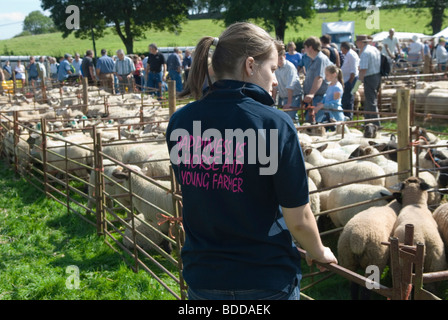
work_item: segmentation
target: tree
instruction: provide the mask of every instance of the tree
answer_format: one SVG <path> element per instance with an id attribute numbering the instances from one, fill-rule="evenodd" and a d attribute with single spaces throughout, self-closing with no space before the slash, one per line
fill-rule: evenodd
<path id="1" fill-rule="evenodd" d="M 23 31 L 26 32 L 26 31 L 33 35 L 48 33 L 54 32 L 56 30 L 53 22 L 51 18 L 46 16 L 40 11 L 36 10 L 28 14 L 24 21 L 23 26 Z"/>
<path id="2" fill-rule="evenodd" d="M 128 1 L 117 0 L 41 0 L 43 9 L 50 10 L 52 18 L 57 28 L 63 33 L 63 37 L 66 37 L 73 32 L 76 37 L 83 38 L 87 38 L 91 36 L 98 38 L 103 36 L 108 27 L 112 27 L 113 31 L 120 37 L 126 49 L 127 53 L 133 53 L 133 46 L 135 39 L 145 39 L 145 31 L 150 29 L 159 30 L 167 30 L 173 32 L 178 32 L 181 28 L 181 23 L 185 21 L 188 13 L 189 8 L 193 2 L 192 0 L 181 1 L 173 0 L 153 0 L 149 1 L 141 0 L 126 0 Z M 70 15 L 65 12 L 68 5 L 74 5 L 79 8 L 80 16 L 79 14 L 80 25 L 78 30 L 68 29 L 65 22 Z"/>
<path id="3" fill-rule="evenodd" d="M 306 19 L 311 18 L 314 14 L 314 1 L 310 0 L 209 0 L 210 12 L 222 12 L 225 24 L 229 25 L 237 21 L 246 21 L 252 19 L 263 24 L 264 28 L 270 31 L 274 30 L 275 34 L 278 39 L 284 40 L 285 32 L 289 24 L 298 27 L 300 19 Z"/>

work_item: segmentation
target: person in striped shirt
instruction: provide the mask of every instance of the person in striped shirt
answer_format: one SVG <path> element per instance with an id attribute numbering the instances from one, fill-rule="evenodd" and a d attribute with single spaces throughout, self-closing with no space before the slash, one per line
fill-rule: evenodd
<path id="1" fill-rule="evenodd" d="M 118 79 L 119 83 L 119 87 L 120 93 L 125 93 L 127 87 L 129 92 L 133 92 L 134 90 L 133 72 L 135 71 L 135 66 L 133 62 L 129 57 L 125 56 L 124 51 L 120 48 L 117 52 L 117 56 L 118 58 L 115 64 L 114 68 L 114 72 Z"/>

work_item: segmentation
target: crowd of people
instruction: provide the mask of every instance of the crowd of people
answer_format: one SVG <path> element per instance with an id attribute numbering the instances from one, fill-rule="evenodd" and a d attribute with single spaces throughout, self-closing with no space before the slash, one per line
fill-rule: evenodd
<path id="1" fill-rule="evenodd" d="M 287 43 L 287 47 L 279 53 L 278 67 L 275 72 L 278 84 L 274 89 L 273 96 L 279 107 L 285 109 L 287 114 L 297 123 L 298 119 L 297 110 L 302 104 L 307 108 L 306 121 L 313 123 L 333 122 L 353 119 L 353 112 L 356 92 L 354 88 L 358 81 L 364 85 L 364 103 L 365 119 L 377 118 L 378 108 L 377 98 L 381 82 L 381 61 L 382 55 L 386 56 L 391 68 L 397 62 L 403 59 L 414 66 L 426 67 L 425 73 L 436 71 L 445 72 L 448 56 L 445 39 L 441 37 L 436 45 L 431 41 L 421 42 L 418 36 L 414 35 L 409 45 L 401 43 L 395 35 L 395 30 L 390 28 L 388 37 L 381 42 L 375 43 L 370 35 L 358 35 L 354 43 L 344 42 L 338 46 L 331 42 L 331 36 L 325 35 L 319 38 L 315 37 L 310 37 L 305 41 L 303 50 L 299 53 L 294 42 Z M 433 58 L 436 62 L 437 70 L 431 70 Z M 371 122 L 380 126 L 378 119 Z"/>
<path id="2" fill-rule="evenodd" d="M 388 57 L 391 65 L 403 59 L 415 66 L 425 65 L 425 73 L 436 71 L 442 72 L 446 71 L 448 56 L 445 38 L 440 38 L 438 43 L 434 45 L 434 40 L 421 42 L 417 36 L 413 37 L 409 44 L 398 41 L 394 29 L 390 29 L 388 37 L 377 43 L 373 43 L 372 38 L 366 35 L 358 35 L 355 44 L 344 42 L 338 46 L 331 42 L 331 36 L 309 37 L 304 43 L 304 48 L 298 53 L 294 42 L 289 42 L 279 54 L 278 67 L 275 72 L 278 84 L 273 91 L 274 100 L 298 124 L 298 115 L 294 108 L 298 108 L 303 104 L 310 109 L 305 120 L 312 122 L 332 122 L 352 119 L 355 99 L 353 89 L 358 80 L 364 84 L 365 98 L 365 111 L 378 112 L 377 103 L 377 96 L 381 80 L 380 71 L 381 55 Z M 48 65 L 42 55 L 37 61 L 32 56 L 25 67 L 19 59 L 13 71 L 9 61 L 5 62 L 0 74 L 3 80 L 11 80 L 13 76 L 24 83 L 26 75 L 31 86 L 44 77 L 48 77 L 55 81 L 64 82 L 72 82 L 84 77 L 88 78 L 89 84 L 99 84 L 114 94 L 128 92 L 149 92 L 160 98 L 167 88 L 166 79 L 176 80 L 176 91 L 181 92 L 187 80 L 192 63 L 192 52 L 187 49 L 184 54 L 176 47 L 167 59 L 158 49 L 157 45 L 153 43 L 148 46 L 149 56 L 133 54 L 127 55 L 120 48 L 112 57 L 105 49 L 101 49 L 101 56 L 94 63 L 93 50 L 87 50 L 83 58 L 78 52 L 73 56 L 67 53 L 62 58 L 47 57 Z M 430 69 L 432 60 L 436 60 L 437 70 Z M 377 115 L 366 114 L 367 118 Z"/>
<path id="3" fill-rule="evenodd" d="M 121 48 L 111 57 L 105 48 L 101 50 L 101 56 L 94 62 L 94 54 L 92 50 L 87 50 L 83 58 L 78 52 L 73 56 L 67 52 L 62 58 L 40 56 L 37 62 L 35 57 L 31 56 L 26 66 L 19 59 L 13 71 L 9 60 L 5 62 L 0 72 L 0 80 L 19 80 L 25 84 L 26 75 L 31 86 L 45 78 L 49 78 L 53 81 L 74 83 L 82 78 L 87 78 L 90 85 L 98 84 L 113 94 L 129 92 L 146 92 L 154 94 L 160 99 L 167 86 L 166 79 L 168 78 L 176 81 L 176 88 L 178 92 L 182 91 L 183 83 L 187 80 L 192 61 L 191 52 L 188 48 L 183 55 L 178 47 L 166 58 L 158 49 L 155 43 L 149 45 L 149 56 L 133 54 L 127 55 Z"/>

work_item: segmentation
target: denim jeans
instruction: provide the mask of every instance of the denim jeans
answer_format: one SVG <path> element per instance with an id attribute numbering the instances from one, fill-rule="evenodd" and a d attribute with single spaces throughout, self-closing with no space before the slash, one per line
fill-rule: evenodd
<path id="1" fill-rule="evenodd" d="M 348 81 L 344 83 L 344 90 L 342 98 L 342 107 L 346 112 L 343 114 L 351 119 L 349 120 L 353 119 L 353 115 L 355 96 L 351 92 L 354 86 L 354 85 L 358 79 L 358 77 L 355 77 L 352 83 Z"/>
<path id="2" fill-rule="evenodd" d="M 294 282 L 281 291 L 269 290 L 257 290 L 253 289 L 249 290 L 220 290 L 196 289 L 188 288 L 188 299 L 191 300 L 300 300 L 300 283 L 301 275 L 298 275 L 294 280 Z"/>
<path id="3" fill-rule="evenodd" d="M 148 74 L 147 81 L 147 87 L 151 88 L 152 89 L 157 89 L 157 91 L 156 93 L 159 98 L 160 96 L 160 88 L 159 86 L 162 82 L 162 74 L 160 73 L 149 72 Z"/>
<path id="4" fill-rule="evenodd" d="M 178 93 L 182 91 L 183 87 L 181 75 L 180 73 L 174 70 L 170 70 L 172 71 L 169 71 L 169 75 L 170 79 L 176 81 L 176 92 Z"/>
<path id="5" fill-rule="evenodd" d="M 301 95 L 296 95 L 298 96 L 293 96 L 291 107 L 300 107 L 301 103 Z M 297 111 L 286 111 L 285 113 L 289 115 L 292 119 L 293 121 L 298 119 Z M 281 106 L 285 105 L 288 101 L 288 97 L 284 98 L 279 97 L 279 105 Z"/>

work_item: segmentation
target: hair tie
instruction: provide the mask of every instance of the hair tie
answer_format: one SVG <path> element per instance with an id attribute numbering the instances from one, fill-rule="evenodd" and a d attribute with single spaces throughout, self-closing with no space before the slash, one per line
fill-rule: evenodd
<path id="1" fill-rule="evenodd" d="M 216 47 L 218 44 L 219 40 L 220 39 L 215 37 L 213 41 L 212 45 Z"/>

